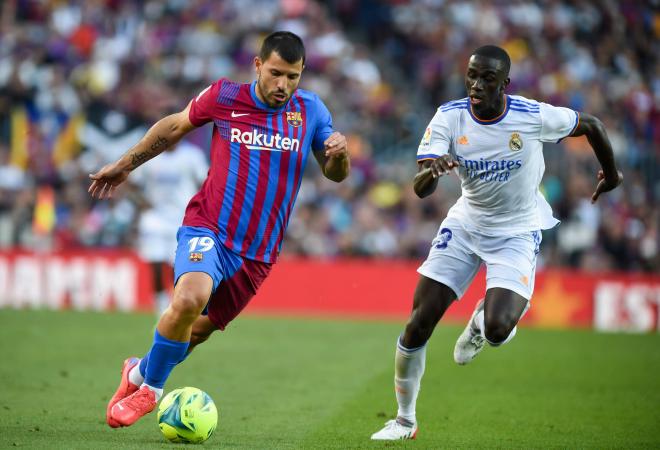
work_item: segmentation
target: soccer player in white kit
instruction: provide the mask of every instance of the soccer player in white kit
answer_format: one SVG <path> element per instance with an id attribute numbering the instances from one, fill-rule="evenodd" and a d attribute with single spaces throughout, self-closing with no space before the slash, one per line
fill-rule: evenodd
<path id="1" fill-rule="evenodd" d="M 173 270 L 173 266 L 176 249 L 176 236 L 184 215 L 185 209 L 192 196 L 196 194 L 208 173 L 209 164 L 202 149 L 186 141 L 182 141 L 174 147 L 165 151 L 148 165 L 144 165 L 135 170 L 133 182 L 140 188 L 137 201 L 143 209 L 139 217 L 137 247 L 140 257 L 150 264 L 154 290 L 154 303 L 159 317 L 169 304 L 170 296 L 166 286 L 164 272 Z"/>
<path id="2" fill-rule="evenodd" d="M 452 302 L 463 295 L 483 262 L 488 270 L 485 299 L 479 302 L 470 320 L 455 344 L 454 359 L 459 364 L 468 364 L 488 342 L 492 346 L 499 346 L 511 340 L 516 333 L 516 325 L 528 307 L 534 286 L 536 259 L 541 241 L 541 230 L 554 227 L 558 222 L 538 188 L 544 172 L 543 142 L 557 142 L 565 137 L 586 135 L 601 165 L 592 202 L 596 201 L 601 194 L 617 187 L 624 179 L 616 167 L 610 143 L 603 124 L 591 115 L 504 93 L 509 81 L 510 58 L 502 48 L 489 45 L 475 50 L 469 59 L 465 80 L 468 97 L 443 104 L 437 111 L 425 132 L 417 152 L 418 172 L 414 180 L 414 191 L 422 199 L 435 191 L 439 177 L 455 171 L 461 180 L 462 195 L 448 213 L 431 245 L 430 254 L 418 270 L 421 275 L 414 294 L 412 315 L 398 341 L 395 357 L 395 390 L 398 407 L 397 418 L 387 422 L 383 429 L 372 435 L 373 440 L 414 439 L 417 433 L 415 406 L 425 365 L 426 344 L 436 325 Z"/>

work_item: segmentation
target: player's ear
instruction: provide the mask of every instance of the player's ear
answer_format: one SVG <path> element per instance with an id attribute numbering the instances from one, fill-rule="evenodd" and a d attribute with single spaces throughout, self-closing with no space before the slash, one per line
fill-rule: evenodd
<path id="1" fill-rule="evenodd" d="M 260 58 L 259 56 L 255 56 L 254 61 L 255 68 L 255 72 L 256 72 L 258 76 L 260 73 L 261 67 L 263 63 Z"/>

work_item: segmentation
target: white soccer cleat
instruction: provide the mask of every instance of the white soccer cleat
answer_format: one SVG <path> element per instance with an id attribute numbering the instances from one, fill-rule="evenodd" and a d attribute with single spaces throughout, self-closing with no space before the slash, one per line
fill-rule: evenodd
<path id="1" fill-rule="evenodd" d="M 465 365 L 472 361 L 483 348 L 485 344 L 485 338 L 481 335 L 481 331 L 475 325 L 474 320 L 476 316 L 484 307 L 484 301 L 482 298 L 477 305 L 467 325 L 462 333 L 457 340 L 454 350 L 454 361 L 460 365 Z"/>
<path id="2" fill-rule="evenodd" d="M 385 427 L 371 436 L 371 440 L 398 440 L 415 439 L 417 434 L 418 428 L 416 424 L 406 425 L 399 423 L 395 418 L 385 423 Z"/>

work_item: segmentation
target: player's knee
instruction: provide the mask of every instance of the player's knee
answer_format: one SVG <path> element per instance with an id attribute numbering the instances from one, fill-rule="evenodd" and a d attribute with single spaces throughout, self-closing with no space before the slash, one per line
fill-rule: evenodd
<path id="1" fill-rule="evenodd" d="M 193 320 L 199 316 L 208 300 L 204 295 L 193 289 L 178 289 L 175 293 L 170 307 L 174 314 L 182 318 L 187 318 Z"/>

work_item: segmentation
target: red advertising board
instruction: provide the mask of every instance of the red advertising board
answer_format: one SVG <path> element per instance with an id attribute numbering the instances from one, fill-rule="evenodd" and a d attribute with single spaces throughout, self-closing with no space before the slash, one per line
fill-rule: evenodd
<path id="1" fill-rule="evenodd" d="M 405 318 L 409 315 L 415 286 L 419 276 L 416 271 L 419 264 L 415 262 L 372 260 L 345 260 L 328 262 L 294 259 L 279 262 L 259 294 L 247 308 L 252 312 L 349 316 L 367 318 Z M 660 277 L 651 275 L 637 275 L 620 273 L 594 274 L 565 270 L 542 270 L 537 274 L 532 307 L 523 319 L 523 324 L 545 328 L 590 327 L 611 331 L 653 331 L 659 328 L 658 312 L 660 303 Z M 485 271 L 478 274 L 462 299 L 450 307 L 443 320 L 463 322 L 469 318 L 475 304 L 485 294 Z"/>
<path id="2" fill-rule="evenodd" d="M 151 277 L 148 265 L 132 252 L 117 250 L 95 250 L 46 253 L 40 253 L 29 251 L 0 251 L 0 307 L 43 307 L 53 309 L 147 311 L 153 310 Z"/>
<path id="3" fill-rule="evenodd" d="M 419 276 L 416 271 L 418 263 L 406 261 L 366 260 L 351 259 L 330 261 L 286 258 L 278 262 L 256 297 L 248 307 L 246 313 L 406 320 L 411 308 L 413 292 Z M 50 253 L 38 253 L 26 251 L 0 251 L 0 307 L 42 307 L 58 309 L 149 311 L 153 309 L 150 267 L 131 251 L 109 250 L 90 250 Z M 646 332 L 659 330 L 660 277 L 656 275 L 638 275 L 619 273 L 597 274 L 583 273 L 571 270 L 541 270 L 537 275 L 532 307 L 523 320 L 526 325 L 547 328 L 587 327 L 607 331 L 625 331 Z M 485 293 L 485 275 L 481 271 L 463 298 L 450 307 L 444 321 L 463 322 L 469 317 L 475 303 Z"/>

